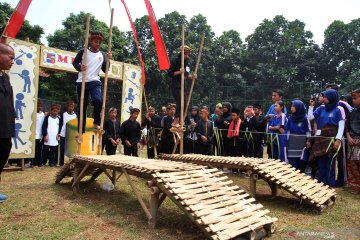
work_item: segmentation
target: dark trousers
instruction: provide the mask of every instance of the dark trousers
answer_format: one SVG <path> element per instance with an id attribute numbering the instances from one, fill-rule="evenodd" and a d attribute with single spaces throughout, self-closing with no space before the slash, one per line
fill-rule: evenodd
<path id="1" fill-rule="evenodd" d="M 162 140 L 161 147 L 161 153 L 170 154 L 172 154 L 174 146 L 175 145 L 174 142 L 163 142 Z M 179 146 L 178 144 L 177 151 L 175 152 L 178 152 Z"/>
<path id="2" fill-rule="evenodd" d="M 91 96 L 92 102 L 94 109 L 93 118 L 94 116 L 94 124 L 100 125 L 101 117 L 100 112 L 101 114 L 102 102 L 102 89 L 101 91 L 102 83 L 99 81 L 93 81 L 91 82 L 87 82 L 85 85 L 84 101 L 83 116 L 83 133 L 85 132 L 86 120 L 86 116 L 87 108 L 89 100 L 89 93 Z M 79 106 L 77 114 L 78 118 L 78 122 L 79 122 L 80 116 L 80 108 L 81 86 L 81 82 L 77 84 L 77 98 L 79 105 Z"/>
<path id="3" fill-rule="evenodd" d="M 197 154 L 208 155 L 213 155 L 213 146 L 212 144 L 208 144 L 204 143 L 200 140 L 199 140 L 197 145 L 196 146 L 196 152 Z"/>
<path id="4" fill-rule="evenodd" d="M 12 143 L 11 138 L 0 138 L 0 176 L 2 172 L 5 165 L 8 160 L 12 146 Z"/>
<path id="5" fill-rule="evenodd" d="M 172 87 L 172 93 L 175 100 L 176 108 L 175 118 L 176 117 L 180 117 L 181 107 L 181 90 L 180 88 L 176 88 Z M 185 87 L 184 94 L 184 111 L 185 111 L 187 100 L 188 97 L 186 96 L 188 95 L 187 92 L 188 92 L 186 88 Z M 185 80 L 186 82 L 186 79 Z"/>
<path id="6" fill-rule="evenodd" d="M 107 155 L 114 155 L 116 154 L 117 146 L 112 146 L 114 145 L 110 142 L 112 141 L 107 141 L 105 147 Z"/>
<path id="7" fill-rule="evenodd" d="M 318 163 L 320 175 L 320 182 L 321 182 L 332 187 L 336 187 L 335 174 L 335 163 L 336 159 L 332 159 L 332 158 L 325 156 L 323 156 L 318 158 Z"/>
<path id="8" fill-rule="evenodd" d="M 60 152 L 59 165 L 62 166 L 64 165 L 65 148 L 65 142 L 66 138 L 64 137 L 60 137 Z"/>
<path id="9" fill-rule="evenodd" d="M 160 147 L 155 147 L 149 148 L 147 145 L 147 155 L 149 159 L 155 159 L 155 150 L 156 148 L 156 153 L 158 154 L 160 153 L 159 148 Z"/>
<path id="10" fill-rule="evenodd" d="M 53 146 L 43 145 L 42 154 L 42 158 L 41 165 L 45 165 L 47 164 L 47 160 L 49 160 L 49 166 L 52 167 L 56 166 L 58 161 L 58 146 Z"/>
<path id="11" fill-rule="evenodd" d="M 137 144 L 135 144 L 130 147 L 126 147 L 128 146 L 124 145 L 124 154 L 130 156 L 134 156 L 138 157 L 138 151 Z"/>
<path id="12" fill-rule="evenodd" d="M 263 158 L 263 151 L 262 144 L 263 143 L 254 141 L 254 154 L 253 152 L 254 157 L 259 158 Z"/>
<path id="13" fill-rule="evenodd" d="M 35 146 L 35 158 L 32 159 L 32 164 L 30 165 L 35 166 L 40 166 L 41 162 L 41 157 L 42 153 L 43 141 L 42 143 L 41 139 L 36 139 Z"/>
<path id="14" fill-rule="evenodd" d="M 243 147 L 241 146 L 230 146 L 229 151 L 230 149 L 229 155 L 227 156 L 238 157 L 242 156 L 243 151 Z"/>
<path id="15" fill-rule="evenodd" d="M 184 154 L 188 154 L 195 153 L 196 151 L 195 149 L 198 143 L 198 140 L 193 140 L 189 138 L 185 138 L 187 139 L 184 139 Z"/>

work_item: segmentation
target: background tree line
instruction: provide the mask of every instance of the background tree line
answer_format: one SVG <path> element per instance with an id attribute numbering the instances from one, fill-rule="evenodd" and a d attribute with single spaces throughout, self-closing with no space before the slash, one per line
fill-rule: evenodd
<path id="1" fill-rule="evenodd" d="M 225 31 L 219 36 L 215 35 L 205 16 L 199 14 L 187 20 L 185 16 L 176 11 L 167 14 L 158 21 L 170 59 L 174 58 L 179 54 L 181 42 L 181 25 L 185 24 L 186 32 L 185 42 L 193 48 L 193 53 L 191 59 L 191 66 L 195 66 L 201 35 L 205 33 L 205 44 L 192 104 L 212 106 L 219 102 L 227 100 L 240 107 L 257 102 L 263 104 L 266 108 L 270 103 L 271 89 L 279 88 L 284 90 L 286 99 L 301 98 L 305 100 L 323 90 L 325 84 L 329 82 L 335 82 L 341 85 L 341 93 L 345 94 L 354 89 L 360 87 L 360 18 L 352 20 L 349 24 L 336 20 L 328 26 L 324 33 L 325 38 L 324 43 L 320 46 L 313 41 L 313 34 L 305 29 L 305 23 L 298 20 L 290 21 L 280 15 L 276 16 L 272 19 L 264 19 L 250 36 L 243 39 L 237 31 L 233 30 Z M 147 15 L 135 20 L 135 25 L 146 69 L 147 82 L 145 87 L 149 104 L 153 105 L 159 109 L 160 106 L 173 101 L 169 90 L 170 80 L 164 71 L 159 71 L 154 43 Z M 78 51 L 84 45 L 85 25 L 85 13 L 71 14 L 63 20 L 63 28 L 46 37 L 49 46 L 71 51 Z M 74 74 L 50 72 L 50 76 L 46 78 L 41 77 L 39 97 L 59 101 L 64 101 L 76 98 L 74 82 L 76 78 Z M 136 47 L 131 31 L 123 32 L 114 26 L 112 51 L 115 60 L 139 64 Z M 24 39 L 28 36 L 31 42 L 39 43 L 44 30 L 38 25 L 33 26 L 26 20 L 17 38 Z M 109 87 L 108 102 L 107 107 L 113 106 L 120 107 L 121 101 L 121 83 L 111 82 Z M 91 30 L 97 30 L 102 32 L 106 39 L 102 50 L 106 51 L 109 30 L 107 24 L 92 17 L 91 22 Z M 13 10 L 7 3 L 0 3 L 0 29 L 3 30 Z"/>

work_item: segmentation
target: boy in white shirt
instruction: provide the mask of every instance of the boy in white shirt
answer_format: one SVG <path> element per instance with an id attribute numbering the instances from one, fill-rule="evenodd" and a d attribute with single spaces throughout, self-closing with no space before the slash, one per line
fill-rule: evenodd
<path id="1" fill-rule="evenodd" d="M 90 35 L 90 47 L 87 52 L 87 64 L 85 65 L 82 63 L 84 50 L 80 50 L 73 61 L 73 65 L 76 70 L 79 71 L 78 78 L 76 82 L 77 86 L 77 98 L 79 105 L 80 103 L 81 89 L 83 72 L 87 71 L 86 72 L 86 78 L 84 98 L 83 119 L 83 133 L 85 132 L 86 118 L 86 113 L 88 102 L 88 95 L 91 95 L 92 102 L 94 109 L 93 115 L 94 117 L 94 132 L 101 132 L 100 126 L 102 102 L 102 91 L 101 89 L 102 85 L 99 74 L 101 69 L 104 72 L 106 72 L 106 58 L 112 59 L 112 52 L 105 53 L 100 50 L 101 45 L 104 40 L 103 34 L 99 32 L 92 32 Z M 78 111 L 78 116 L 80 116 L 80 108 Z"/>
<path id="2" fill-rule="evenodd" d="M 44 121 L 45 115 L 43 111 L 42 112 L 43 104 L 42 102 L 39 98 L 38 100 L 37 105 L 37 109 L 36 128 L 36 134 L 35 153 L 35 157 L 32 162 L 31 165 L 36 167 L 41 165 L 41 156 L 43 143 L 42 138 L 42 126 Z"/>
<path id="3" fill-rule="evenodd" d="M 65 144 L 66 134 L 66 126 L 67 122 L 76 118 L 77 116 L 75 112 L 74 111 L 75 105 L 74 101 L 68 101 L 66 105 L 67 105 L 67 111 L 63 113 L 61 118 L 62 126 L 60 133 L 60 154 L 59 165 L 62 166 L 64 165 Z"/>
<path id="4" fill-rule="evenodd" d="M 57 164 L 58 156 L 58 143 L 60 135 L 59 136 L 62 125 L 62 123 L 58 115 L 60 108 L 58 104 L 53 104 L 51 107 L 50 115 L 46 116 L 43 123 L 42 127 L 42 131 L 43 139 L 44 143 L 42 153 L 42 157 L 41 166 L 46 165 L 48 158 L 49 160 L 49 166 L 54 168 Z"/>

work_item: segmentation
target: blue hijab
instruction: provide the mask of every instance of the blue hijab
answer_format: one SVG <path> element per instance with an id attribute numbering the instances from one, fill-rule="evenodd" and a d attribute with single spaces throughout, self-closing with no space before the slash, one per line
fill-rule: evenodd
<path id="1" fill-rule="evenodd" d="M 291 102 L 294 106 L 296 110 L 296 112 L 294 113 L 292 113 L 291 118 L 294 122 L 300 122 L 304 121 L 307 117 L 306 112 L 306 108 L 304 103 L 300 100 L 298 100 L 296 99 Z"/>
<path id="2" fill-rule="evenodd" d="M 338 92 L 336 90 L 330 89 L 323 92 L 322 93 L 329 101 L 329 103 L 325 104 L 325 110 L 328 112 L 332 110 L 338 106 L 339 98 Z"/>

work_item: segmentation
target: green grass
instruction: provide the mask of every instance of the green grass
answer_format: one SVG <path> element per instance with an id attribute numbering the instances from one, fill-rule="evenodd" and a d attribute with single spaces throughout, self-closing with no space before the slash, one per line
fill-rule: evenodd
<path id="1" fill-rule="evenodd" d="M 123 176 L 117 184 L 117 190 L 109 193 L 101 190 L 101 185 L 110 181 L 102 175 L 95 183 L 80 183 L 80 192 L 74 196 L 72 191 L 69 178 L 63 180 L 61 184 L 54 184 L 54 176 L 58 169 L 48 168 L 27 169 L 23 172 L 5 172 L 2 177 L 0 192 L 8 194 L 9 200 L 4 203 L 0 204 L 0 239 L 119 239 L 179 240 L 191 239 L 196 240 L 205 238 L 193 223 L 167 198 L 160 209 L 158 224 L 156 229 L 150 229 L 147 225 L 147 220 L 133 192 Z M 353 195 L 346 189 L 338 189 L 337 203 L 321 215 L 314 215 L 306 205 L 300 205 L 298 200 L 282 190 L 279 197 L 272 199 L 270 195 L 270 190 L 265 182 L 258 181 L 258 193 L 257 200 L 271 211 L 268 215 L 278 218 L 277 233 L 270 239 L 294 239 L 287 234 L 293 231 L 334 233 L 335 239 L 360 239 L 360 196 Z M 144 180 L 132 177 L 136 186 L 147 205 L 150 195 Z M 229 176 L 235 183 L 248 189 L 248 181 L 238 176 Z M 324 239 L 318 236 L 313 238 L 305 237 L 298 237 L 295 239 Z"/>

